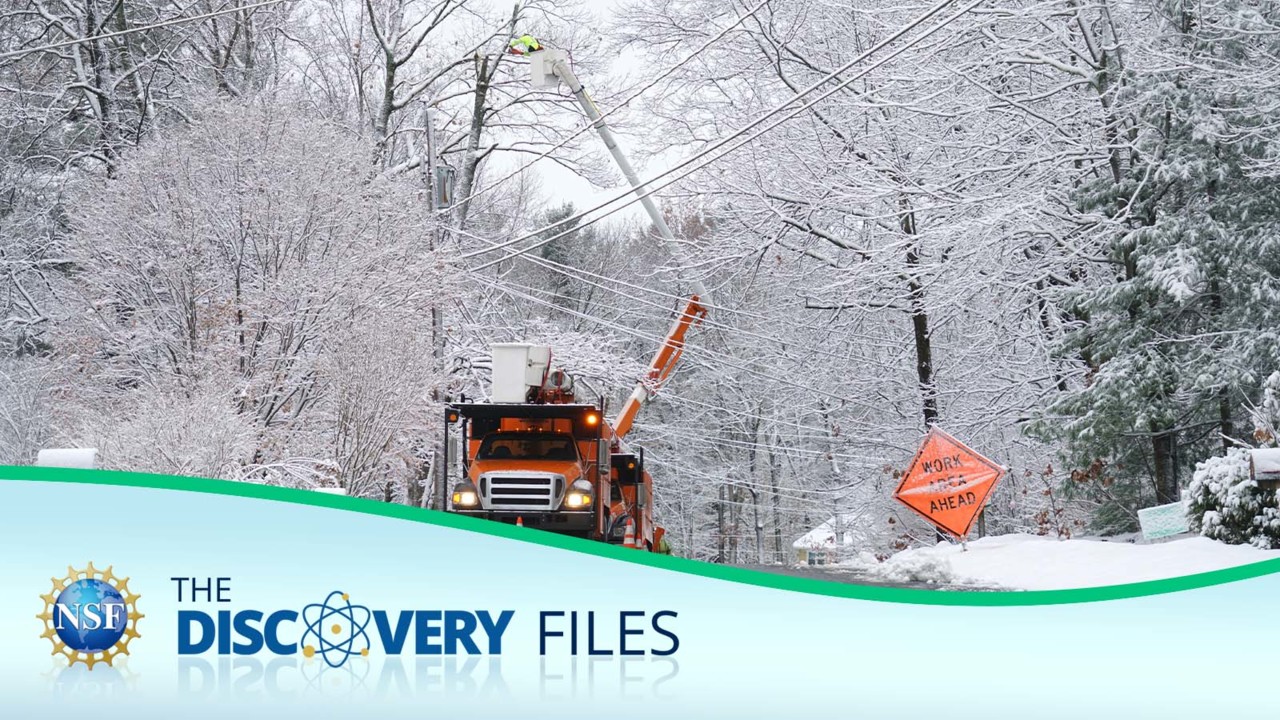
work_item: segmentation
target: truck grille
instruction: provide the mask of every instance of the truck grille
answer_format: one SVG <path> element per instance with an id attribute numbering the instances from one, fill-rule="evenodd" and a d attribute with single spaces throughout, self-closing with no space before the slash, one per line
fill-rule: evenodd
<path id="1" fill-rule="evenodd" d="M 550 510 L 555 509 L 557 499 L 563 494 L 563 480 L 558 478 L 538 477 L 489 477 L 482 479 L 481 493 L 487 497 L 489 509 Z"/>

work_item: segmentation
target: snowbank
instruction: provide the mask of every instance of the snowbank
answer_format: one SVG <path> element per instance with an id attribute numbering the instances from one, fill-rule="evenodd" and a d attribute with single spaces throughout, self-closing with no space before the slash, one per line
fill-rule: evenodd
<path id="1" fill-rule="evenodd" d="M 1280 550 L 1264 550 L 1242 545 L 1227 545 L 1201 536 L 1154 544 L 1138 544 L 1083 539 L 1059 540 L 1023 534 L 990 537 L 970 542 L 966 552 L 958 545 L 942 543 L 936 546 L 903 551 L 878 564 L 868 555 L 843 565 L 884 580 L 966 584 L 1014 589 L 1039 590 L 1105 586 L 1181 576 L 1241 565 L 1280 557 Z"/>

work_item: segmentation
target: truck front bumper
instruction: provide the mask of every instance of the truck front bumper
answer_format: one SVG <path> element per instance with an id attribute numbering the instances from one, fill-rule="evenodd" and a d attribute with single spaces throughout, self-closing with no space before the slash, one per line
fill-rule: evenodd
<path id="1" fill-rule="evenodd" d="M 596 528 L 595 515 L 594 511 L 533 511 L 466 509 L 453 509 L 454 513 L 516 525 L 518 520 L 526 527 L 532 527 L 553 532 L 586 536 L 594 532 Z"/>

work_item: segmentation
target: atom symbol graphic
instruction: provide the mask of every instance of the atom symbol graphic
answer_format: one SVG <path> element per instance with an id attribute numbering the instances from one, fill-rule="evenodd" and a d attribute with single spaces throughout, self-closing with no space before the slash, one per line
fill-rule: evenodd
<path id="1" fill-rule="evenodd" d="M 367 607 L 351 604 L 348 594 L 338 591 L 332 591 L 322 604 L 309 604 L 303 610 L 302 616 L 306 627 L 302 637 L 303 655 L 310 659 L 318 652 L 328 665 L 333 668 L 341 667 L 353 655 L 368 656 L 370 640 L 365 630 L 371 618 L 371 612 Z M 308 642 L 314 636 L 314 643 Z"/>

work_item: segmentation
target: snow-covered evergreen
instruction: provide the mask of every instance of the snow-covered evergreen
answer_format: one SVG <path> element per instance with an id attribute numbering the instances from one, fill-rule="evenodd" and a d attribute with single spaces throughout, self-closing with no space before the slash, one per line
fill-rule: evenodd
<path id="1" fill-rule="evenodd" d="M 1189 515 L 1192 530 L 1206 537 L 1231 544 L 1246 544 L 1265 549 L 1280 548 L 1280 502 L 1274 489 L 1262 489 L 1250 476 L 1248 450 L 1236 448 L 1224 456 L 1212 457 L 1199 464 L 1188 489 Z"/>

